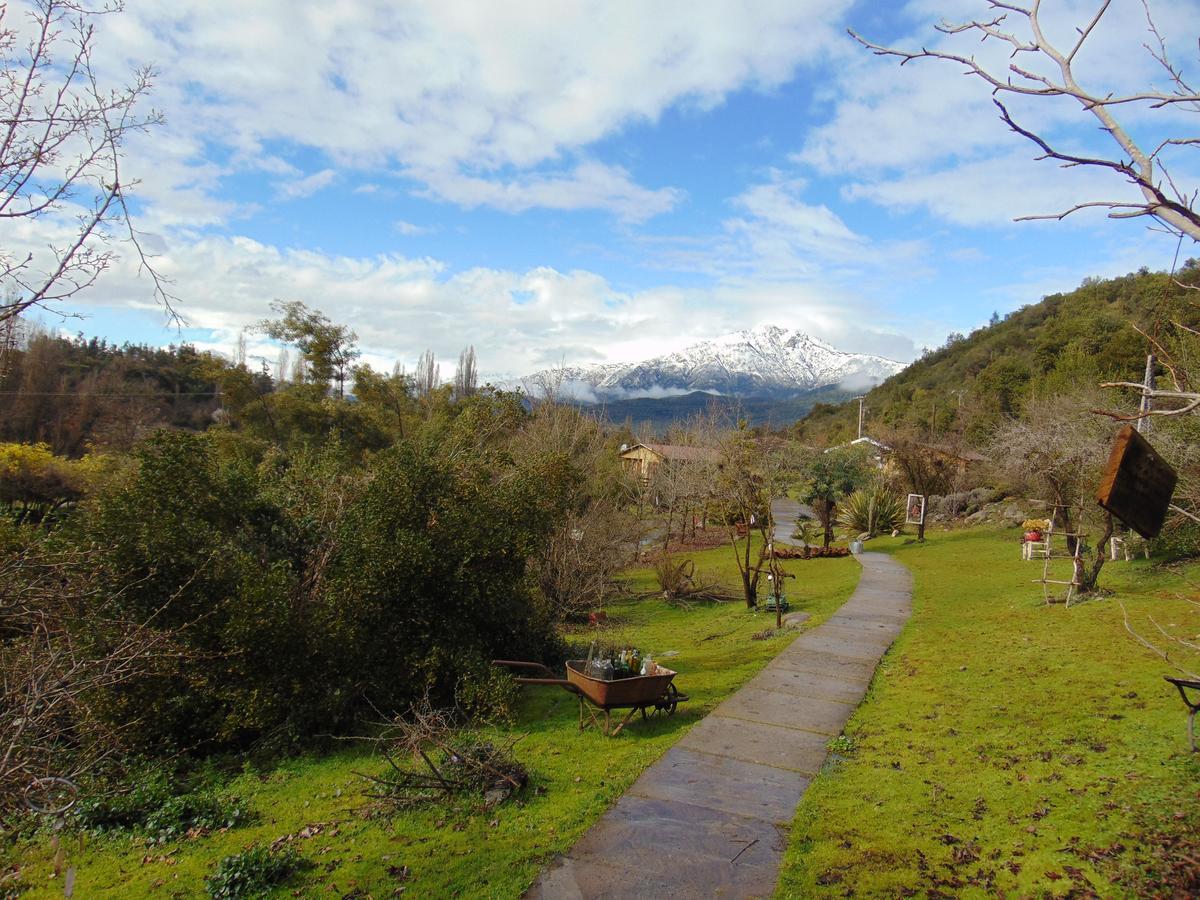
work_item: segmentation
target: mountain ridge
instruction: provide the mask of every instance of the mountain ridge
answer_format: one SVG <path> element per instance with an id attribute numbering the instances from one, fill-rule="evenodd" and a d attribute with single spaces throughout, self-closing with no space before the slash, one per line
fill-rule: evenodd
<path id="1" fill-rule="evenodd" d="M 730 397 L 791 397 L 836 388 L 849 391 L 870 388 L 902 370 L 906 364 L 885 357 L 845 352 L 804 332 L 770 325 L 730 333 L 691 345 L 682 350 L 633 363 L 567 367 L 543 370 L 520 380 L 533 392 L 552 390 L 567 399 L 585 404 L 640 399 L 659 399 L 701 392 Z"/>

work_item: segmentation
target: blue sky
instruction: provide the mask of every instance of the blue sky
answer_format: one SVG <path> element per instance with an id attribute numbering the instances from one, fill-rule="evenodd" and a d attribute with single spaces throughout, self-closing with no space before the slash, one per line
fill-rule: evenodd
<path id="1" fill-rule="evenodd" d="M 97 61 L 105 77 L 119 83 L 133 65 L 152 63 L 159 72 L 151 99 L 167 123 L 128 144 L 125 171 L 137 177 L 136 221 L 172 284 L 188 328 L 169 329 L 129 255 L 61 312 L 84 316 L 62 327 L 122 340 L 164 343 L 184 339 L 225 351 L 279 299 L 300 300 L 355 328 L 372 364 L 412 366 L 423 349 L 434 349 L 447 375 L 461 347 L 475 345 L 483 374 L 524 374 L 550 364 L 632 361 L 740 328 L 771 324 L 804 330 L 845 349 L 909 360 L 922 348 L 1091 276 L 1170 266 L 1177 245 L 1141 223 L 1080 214 L 1062 223 L 1013 223 L 1017 215 L 1057 211 L 1081 200 L 1128 198 L 1130 190 L 1104 173 L 1066 172 L 1033 158 L 1035 150 L 999 123 L 984 86 L 942 63 L 898 65 L 871 55 L 845 35 L 849 26 L 883 42 L 935 45 L 934 21 L 984 16 L 987 4 L 971 0 L 687 2 L 440 3 L 129 0 L 125 11 L 101 21 Z M 1115 0 L 1078 64 L 1080 76 L 1097 85 L 1140 86 L 1162 82 L 1143 48 L 1146 18 L 1140 0 Z M 1066 101 L 1030 101 L 1013 109 L 1067 147 L 1091 150 L 1105 145 L 1089 119 Z M 1151 4 L 1178 64 L 1194 69 L 1200 10 L 1196 3 Z M 1144 140 L 1191 133 L 1186 113 L 1129 111 L 1129 126 Z M 1052 33 L 1067 36 L 1098 4 L 1046 1 L 1045 16 Z M 250 330 L 251 351 L 273 361 L 276 351 Z"/>

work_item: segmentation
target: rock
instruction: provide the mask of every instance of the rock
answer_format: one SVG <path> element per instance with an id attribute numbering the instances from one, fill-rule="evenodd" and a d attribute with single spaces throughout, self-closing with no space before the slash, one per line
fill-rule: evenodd
<path id="1" fill-rule="evenodd" d="M 1008 505 L 1001 514 L 1001 518 L 1008 524 L 1019 524 L 1026 519 L 1025 511 L 1017 504 L 1013 503 Z"/>
<path id="2" fill-rule="evenodd" d="M 787 628 L 797 629 L 802 627 L 803 623 L 810 619 L 810 614 L 803 612 L 794 612 L 783 617 L 783 625 Z"/>

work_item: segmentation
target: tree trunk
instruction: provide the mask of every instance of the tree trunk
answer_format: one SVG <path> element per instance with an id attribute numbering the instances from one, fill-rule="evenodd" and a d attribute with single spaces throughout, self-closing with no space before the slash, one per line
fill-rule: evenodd
<path id="1" fill-rule="evenodd" d="M 1090 568 L 1081 570 L 1079 589 L 1080 593 L 1090 593 L 1096 589 L 1098 578 L 1107 556 L 1108 545 L 1113 533 L 1113 521 L 1111 513 L 1105 513 L 1105 529 L 1102 536 L 1094 549 L 1094 558 Z"/>
<path id="2" fill-rule="evenodd" d="M 1060 494 L 1056 498 L 1054 514 L 1059 520 L 1062 527 L 1062 532 L 1068 535 L 1071 534 L 1073 525 L 1071 518 L 1070 507 Z M 1066 539 L 1066 544 L 1067 552 L 1073 556 L 1075 552 L 1077 538 L 1069 536 Z"/>
<path id="3" fill-rule="evenodd" d="M 744 564 L 741 568 L 745 597 L 747 608 L 752 609 L 757 606 L 756 585 L 756 579 L 752 580 L 750 570 L 750 562 L 752 538 L 748 527 L 747 529 Z"/>
<path id="4" fill-rule="evenodd" d="M 828 549 L 832 539 L 832 517 L 834 505 L 833 501 L 827 499 L 823 501 L 824 505 L 824 514 L 823 519 L 824 533 L 823 537 L 824 541 L 824 548 Z"/>
<path id="5" fill-rule="evenodd" d="M 925 522 L 922 517 L 922 521 L 918 524 L 918 528 L 917 537 L 918 542 L 924 542 L 925 538 Z"/>

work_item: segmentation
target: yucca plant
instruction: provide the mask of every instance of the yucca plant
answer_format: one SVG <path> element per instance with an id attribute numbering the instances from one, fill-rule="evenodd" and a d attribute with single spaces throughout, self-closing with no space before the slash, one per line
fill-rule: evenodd
<path id="1" fill-rule="evenodd" d="M 856 491 L 840 504 L 838 522 L 852 534 L 871 537 L 898 529 L 905 521 L 905 509 L 903 501 L 881 481 L 873 485 Z"/>

